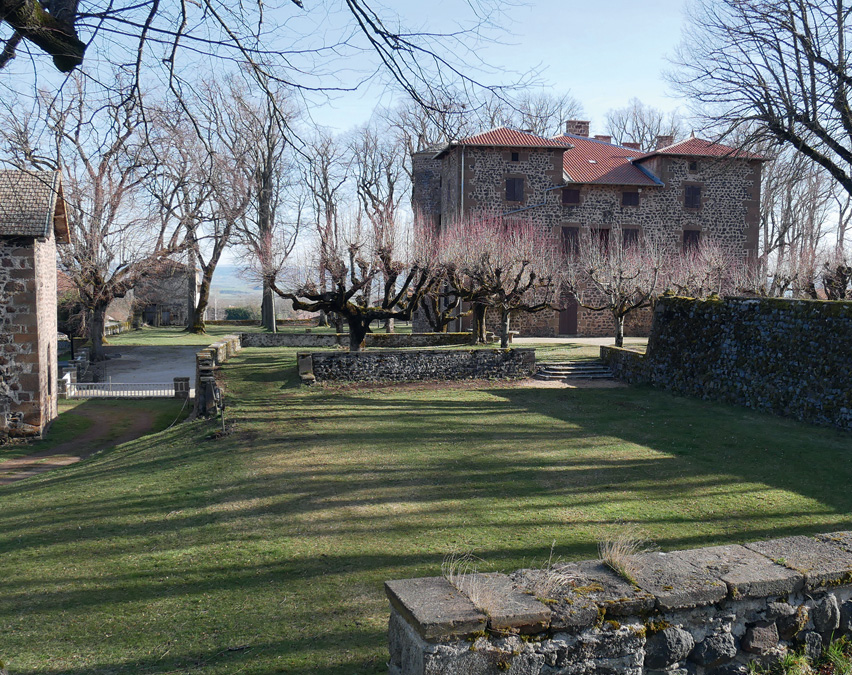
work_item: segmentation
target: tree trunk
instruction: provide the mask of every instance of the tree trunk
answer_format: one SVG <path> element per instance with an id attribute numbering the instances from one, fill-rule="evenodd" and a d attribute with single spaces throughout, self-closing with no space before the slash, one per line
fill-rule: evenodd
<path id="1" fill-rule="evenodd" d="M 395 333 L 395 320 L 392 318 L 390 318 L 385 320 L 385 333 Z"/>
<path id="2" fill-rule="evenodd" d="M 350 316 L 347 320 L 349 328 L 350 342 L 350 352 L 358 352 L 365 348 L 365 337 L 369 330 L 370 320 L 357 316 Z"/>
<path id="3" fill-rule="evenodd" d="M 317 327 L 329 327 L 328 315 L 324 310 L 320 310 L 317 325 Z"/>
<path id="4" fill-rule="evenodd" d="M 615 342 L 615 346 L 620 348 L 623 347 L 624 339 L 624 329 L 625 315 L 616 315 L 615 318 L 616 329 Z"/>
<path id="5" fill-rule="evenodd" d="M 205 269 L 202 278 L 198 293 L 198 298 L 196 306 L 193 310 L 193 314 L 186 331 L 194 334 L 201 334 L 205 333 L 204 313 L 209 303 L 210 288 L 212 279 L 212 272 Z"/>
<path id="6" fill-rule="evenodd" d="M 273 291 L 265 281 L 264 283 L 261 310 L 261 324 L 263 328 L 269 332 L 273 333 L 277 333 L 277 328 L 275 308 L 275 301 Z"/>
<path id="7" fill-rule="evenodd" d="M 473 310 L 473 321 L 472 342 L 475 344 L 484 344 L 486 341 L 485 315 L 486 317 L 487 306 L 480 303 L 475 303 Z"/>
<path id="8" fill-rule="evenodd" d="M 104 361 L 107 359 L 104 348 L 104 340 L 105 320 L 107 305 L 96 305 L 92 312 L 89 330 L 89 334 L 92 345 L 90 357 L 90 361 Z"/>
<path id="9" fill-rule="evenodd" d="M 337 333 L 343 333 L 343 317 L 337 313 L 333 313 L 333 318 L 335 329 Z"/>
<path id="10" fill-rule="evenodd" d="M 500 345 L 502 349 L 508 348 L 508 344 L 510 324 L 510 311 L 507 309 L 503 309 L 501 312 Z"/>

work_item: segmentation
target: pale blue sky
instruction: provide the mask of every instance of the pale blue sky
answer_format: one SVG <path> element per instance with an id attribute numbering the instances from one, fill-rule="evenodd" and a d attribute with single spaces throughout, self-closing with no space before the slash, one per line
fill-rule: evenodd
<path id="1" fill-rule="evenodd" d="M 680 40 L 686 0 L 539 0 L 506 8 L 506 14 L 500 22 L 512 31 L 501 39 L 507 44 L 493 44 L 480 50 L 481 56 L 493 66 L 517 71 L 541 67 L 543 78 L 559 93 L 568 90 L 584 105 L 586 118 L 592 120 L 592 133 L 603 132 L 604 116 L 609 108 L 622 107 L 634 96 L 646 103 L 667 110 L 678 107 L 681 102 L 668 96 L 662 72 L 667 66 L 665 57 L 671 54 Z M 375 85 L 356 93 L 340 95 L 336 100 L 313 109 L 312 116 L 319 123 L 342 131 L 366 120 L 378 102 L 388 102 L 391 96 Z M 431 26 L 458 9 L 459 0 L 436 0 L 428 4 L 429 17 L 424 17 L 424 3 L 404 0 L 393 4 L 405 24 L 415 27 L 426 21 Z"/>

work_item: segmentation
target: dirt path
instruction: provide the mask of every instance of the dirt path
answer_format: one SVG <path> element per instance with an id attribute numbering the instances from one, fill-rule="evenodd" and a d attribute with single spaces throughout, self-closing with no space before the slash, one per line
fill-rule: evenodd
<path id="1" fill-rule="evenodd" d="M 0 486 L 12 483 L 63 466 L 75 463 L 97 452 L 143 436 L 153 428 L 155 417 L 151 412 L 142 409 L 123 412 L 131 421 L 130 427 L 116 437 L 110 439 L 111 425 L 115 413 L 108 410 L 97 409 L 81 411 L 77 413 L 92 421 L 92 427 L 72 441 L 66 442 L 49 449 L 27 456 L 0 462 Z"/>

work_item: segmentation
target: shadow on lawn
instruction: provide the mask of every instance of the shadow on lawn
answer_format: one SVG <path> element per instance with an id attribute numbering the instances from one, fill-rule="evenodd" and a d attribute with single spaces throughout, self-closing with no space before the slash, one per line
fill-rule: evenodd
<path id="1" fill-rule="evenodd" d="M 5 581 L 0 614 L 7 622 L 112 612 L 185 605 L 153 623 L 167 635 L 173 624 L 196 620 L 219 635 L 217 612 L 260 612 L 252 606 L 276 597 L 269 616 L 247 616 L 248 650 L 228 651 L 244 628 L 222 630 L 219 650 L 176 646 L 178 656 L 130 662 L 102 656 L 94 668 L 38 670 L 43 675 L 119 672 L 180 672 L 217 666 L 237 672 L 242 665 L 290 658 L 289 671 L 323 675 L 382 671 L 384 627 L 355 627 L 364 616 L 386 612 L 381 586 L 383 579 L 435 574 L 453 542 L 469 545 L 496 570 L 546 562 L 554 535 L 561 536 L 557 554 L 567 560 L 595 557 L 596 536 L 616 524 L 639 525 L 666 550 L 819 531 L 814 514 L 839 526 L 852 526 L 852 457 L 849 435 L 739 409 L 637 389 L 547 390 L 496 387 L 467 393 L 420 390 L 303 390 L 294 384 L 294 355 L 257 353 L 234 359 L 230 416 L 237 421 L 235 433 L 217 442 L 203 441 L 204 423 L 182 425 L 151 441 L 140 440 L 68 470 L 4 488 L 0 554 L 26 555 L 41 566 L 38 573 L 13 575 Z M 91 557 L 80 568 L 64 566 L 70 550 Z M 194 602 L 208 598 L 211 615 L 193 617 Z M 316 665 L 320 649 L 332 654 L 333 665 Z M 798 497 L 772 506 L 779 490 Z M 762 512 L 742 505 L 765 499 Z M 55 570 L 48 585 L 40 571 Z M 223 595 L 234 605 L 218 608 Z"/>

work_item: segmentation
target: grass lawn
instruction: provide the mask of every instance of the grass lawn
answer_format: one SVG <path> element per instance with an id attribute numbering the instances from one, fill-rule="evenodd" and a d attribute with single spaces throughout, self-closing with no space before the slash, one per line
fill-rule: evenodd
<path id="1" fill-rule="evenodd" d="M 0 656 L 12 673 L 53 675 L 173 673 L 234 674 L 303 673 L 348 675 L 385 672 L 387 606 L 381 583 L 386 579 L 439 574 L 443 556 L 453 551 L 477 554 L 484 572 L 545 563 L 551 550 L 563 560 L 595 557 L 597 540 L 628 528 L 669 549 L 852 528 L 852 438 L 847 434 L 641 388 L 591 389 L 536 389 L 494 385 L 298 388 L 292 350 L 249 349 L 224 367 L 233 434 L 211 441 L 212 422 L 187 423 L 67 468 L 0 488 Z"/>
<path id="2" fill-rule="evenodd" d="M 0 462 L 52 449 L 64 444 L 91 436 L 91 440 L 80 440 L 79 445 L 75 445 L 75 450 L 85 451 L 90 448 L 96 449 L 119 437 L 129 428 L 132 414 L 142 408 L 154 414 L 153 431 L 161 431 L 170 425 L 181 412 L 183 402 L 172 399 L 160 400 L 71 400 L 63 399 L 58 402 L 59 414 L 52 424 L 46 438 L 42 440 L 32 441 L 15 441 L 6 445 L 0 445 Z M 100 417 L 110 421 L 108 430 L 101 434 L 90 433 Z M 188 413 L 184 409 L 183 417 Z"/>
<path id="3" fill-rule="evenodd" d="M 189 346 L 193 345 L 206 346 L 228 335 L 238 334 L 244 332 L 266 332 L 259 326 L 229 325 L 207 325 L 205 334 L 198 335 L 186 332 L 184 328 L 175 326 L 157 327 L 144 327 L 139 330 L 133 330 L 106 338 L 105 344 L 112 345 L 155 346 Z M 279 332 L 286 333 L 305 333 L 305 327 L 279 327 Z M 410 323 L 397 322 L 396 331 L 402 333 L 411 333 Z M 311 327 L 311 333 L 335 333 L 334 327 Z M 379 332 L 383 329 L 378 325 L 373 327 L 375 332 Z"/>

